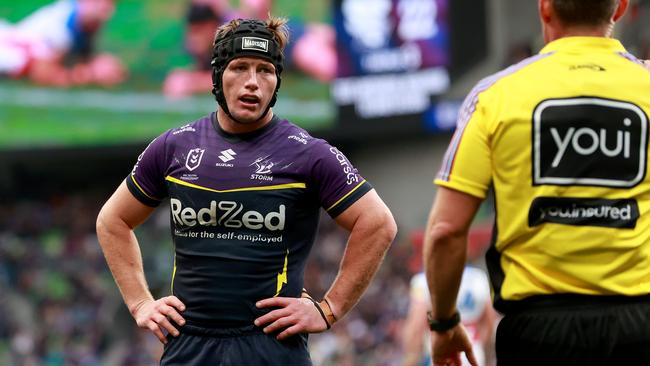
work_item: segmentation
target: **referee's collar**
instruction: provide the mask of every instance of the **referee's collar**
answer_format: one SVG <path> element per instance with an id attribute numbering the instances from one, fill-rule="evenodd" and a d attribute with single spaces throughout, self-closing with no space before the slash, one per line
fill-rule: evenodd
<path id="1" fill-rule="evenodd" d="M 540 54 L 550 53 L 558 51 L 563 52 L 623 52 L 627 52 L 619 40 L 613 38 L 599 37 L 575 36 L 571 37 L 564 37 L 553 41 L 547 44 L 540 52 Z"/>

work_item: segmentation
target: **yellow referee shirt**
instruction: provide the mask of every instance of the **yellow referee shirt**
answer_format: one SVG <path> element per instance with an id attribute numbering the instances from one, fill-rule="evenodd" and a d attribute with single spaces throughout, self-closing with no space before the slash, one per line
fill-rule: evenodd
<path id="1" fill-rule="evenodd" d="M 650 73 L 614 39 L 594 37 L 568 37 L 549 43 L 539 54 L 479 82 L 466 99 L 461 110 L 457 127 L 436 180 L 436 184 L 481 198 L 485 197 L 490 186 L 494 189 L 496 212 L 495 239 L 487 257 L 497 308 L 502 300 L 518 300 L 537 294 L 572 293 L 599 295 L 637 295 L 650 293 L 650 182 L 646 176 L 648 152 L 648 115 L 650 111 Z"/>

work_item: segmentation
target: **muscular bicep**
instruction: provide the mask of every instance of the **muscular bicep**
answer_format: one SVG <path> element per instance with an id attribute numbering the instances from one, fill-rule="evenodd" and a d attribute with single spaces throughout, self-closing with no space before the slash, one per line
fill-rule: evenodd
<path id="1" fill-rule="evenodd" d="M 123 181 L 117 189 L 105 204 L 100 212 L 98 220 L 103 220 L 107 222 L 122 222 L 132 229 L 144 222 L 156 208 L 142 204 L 129 190 Z"/>

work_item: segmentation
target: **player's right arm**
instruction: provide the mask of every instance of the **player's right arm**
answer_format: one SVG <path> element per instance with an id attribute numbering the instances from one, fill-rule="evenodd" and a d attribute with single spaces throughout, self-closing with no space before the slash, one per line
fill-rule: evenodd
<path id="1" fill-rule="evenodd" d="M 139 327 L 148 329 L 158 337 L 162 343 L 167 343 L 162 328 L 174 336 L 178 335 L 178 331 L 170 320 L 180 325 L 184 325 L 184 319 L 180 314 L 185 308 L 184 304 L 174 296 L 170 296 L 155 300 L 148 288 L 144 273 L 142 259 L 139 245 L 133 230 L 148 218 L 155 208 L 145 205 L 135 198 L 124 181 L 105 204 L 98 215 L 96 227 L 98 239 L 109 267 L 124 299 L 125 303 Z"/>

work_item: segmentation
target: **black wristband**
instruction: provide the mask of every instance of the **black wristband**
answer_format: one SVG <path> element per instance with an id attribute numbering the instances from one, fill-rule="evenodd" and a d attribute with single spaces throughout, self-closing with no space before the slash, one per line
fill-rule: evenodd
<path id="1" fill-rule="evenodd" d="M 431 331 L 440 332 L 444 332 L 449 330 L 453 328 L 460 323 L 461 318 L 459 313 L 457 310 L 449 319 L 434 319 L 430 310 L 427 314 L 428 324 L 429 322 L 429 327 Z"/>
<path id="2" fill-rule="evenodd" d="M 326 324 L 327 329 L 328 331 L 331 327 L 330 323 L 329 323 L 325 314 L 320 305 L 317 301 L 312 298 L 308 296 L 309 297 L 304 297 L 311 301 L 319 312 Z"/>

